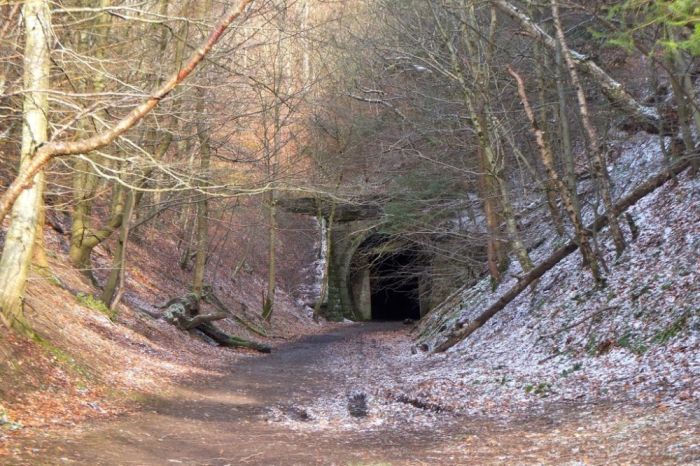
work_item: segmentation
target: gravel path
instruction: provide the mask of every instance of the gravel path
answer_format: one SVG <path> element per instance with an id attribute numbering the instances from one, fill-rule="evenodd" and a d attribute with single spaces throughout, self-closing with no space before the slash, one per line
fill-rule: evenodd
<path id="1" fill-rule="evenodd" d="M 270 356 L 250 356 L 233 365 L 226 376 L 168 390 L 160 398 L 147 400 L 142 410 L 131 415 L 67 431 L 48 431 L 43 437 L 24 440 L 17 445 L 15 464 L 146 465 L 316 465 L 588 464 L 692 464 L 700 459 L 700 449 L 694 439 L 700 438 L 700 421 L 697 412 L 672 410 L 649 406 L 557 405 L 540 414 L 508 419 L 475 418 L 441 411 L 435 406 L 418 406 L 383 395 L 383 381 L 399 378 L 412 369 L 391 350 L 399 339 L 407 344 L 406 328 L 396 324 L 373 323 L 346 327 L 278 347 Z M 365 390 L 370 415 L 356 419 L 347 413 L 347 393 L 353 390 Z M 366 358 L 368 370 L 358 376 L 357 360 Z"/>

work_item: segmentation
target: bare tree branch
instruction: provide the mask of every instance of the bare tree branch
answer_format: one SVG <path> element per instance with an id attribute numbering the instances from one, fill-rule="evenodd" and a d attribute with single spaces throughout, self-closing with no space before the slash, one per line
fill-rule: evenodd
<path id="1" fill-rule="evenodd" d="M 195 51 L 181 69 L 176 73 L 146 100 L 135 108 L 112 128 L 89 138 L 78 141 L 55 141 L 47 143 L 39 148 L 26 168 L 20 172 L 0 198 L 0 223 L 5 218 L 13 204 L 21 192 L 31 186 L 33 177 L 38 173 L 54 158 L 67 155 L 85 154 L 105 146 L 109 144 L 139 122 L 169 94 L 192 73 L 219 40 L 229 26 L 245 12 L 247 7 L 255 0 L 241 0 L 238 6 L 223 17 L 210 33 L 203 45 Z"/>

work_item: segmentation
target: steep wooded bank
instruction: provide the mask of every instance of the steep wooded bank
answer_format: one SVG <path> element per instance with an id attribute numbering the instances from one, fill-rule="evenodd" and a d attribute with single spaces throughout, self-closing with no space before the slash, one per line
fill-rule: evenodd
<path id="1" fill-rule="evenodd" d="M 0 349 L 0 401 L 9 422 L 3 426 L 0 445 L 11 446 L 14 436 L 32 435 L 41 430 L 137 410 L 143 397 L 158 396 L 175 384 L 219 378 L 238 360 L 256 356 L 256 351 L 229 349 L 218 345 L 197 330 L 184 331 L 167 322 L 165 305 L 171 298 L 188 295 L 192 268 L 179 268 L 178 234 L 146 229 L 130 246 L 133 256 L 125 276 L 126 290 L 120 304 L 110 311 L 96 296 L 100 292 L 86 276 L 70 265 L 68 236 L 47 227 L 44 237 L 52 274 L 48 277 L 36 269 L 31 274 L 25 301 L 28 319 L 42 340 L 38 342 L 29 341 L 2 330 Z M 323 327 L 313 321 L 310 311 L 297 304 L 297 286 L 312 286 L 315 273 L 306 267 L 313 259 L 313 241 L 299 242 L 298 234 L 303 231 L 311 240 L 317 233 L 317 227 L 282 216 L 280 224 L 295 231 L 292 241 L 284 230 L 281 245 L 290 253 L 282 265 L 299 271 L 298 281 L 291 281 L 292 293 L 286 291 L 287 281 L 278 289 L 278 310 L 271 326 L 261 318 L 261 292 L 265 289 L 266 265 L 259 258 L 264 257 L 267 250 L 264 238 L 253 235 L 248 244 L 249 251 L 221 251 L 208 269 L 206 279 L 229 314 L 212 323 L 222 332 L 245 340 L 273 346 L 300 335 L 322 331 Z M 100 245 L 94 250 L 93 263 L 98 282 L 105 279 L 111 262 L 108 245 Z M 203 315 L 221 314 L 219 303 L 205 300 L 198 305 Z M 243 224 L 255 223 L 257 209 L 240 208 L 237 216 Z M 235 232 L 236 237 L 247 237 L 247 227 Z M 14 425 L 23 427 L 15 432 L 10 429 Z"/>
<path id="2" fill-rule="evenodd" d="M 467 325 L 463 322 L 458 323 L 456 331 L 448 337 L 446 341 L 438 346 L 435 351 L 444 351 L 468 337 L 486 323 L 497 313 L 503 309 L 523 292 L 528 286 L 533 285 L 533 291 L 536 291 L 536 281 L 558 264 L 579 247 L 574 241 L 569 241 L 567 244 L 555 250 L 534 268 L 528 271 L 523 270 L 518 278 L 517 283 Z M 689 165 L 686 161 L 680 161 L 662 169 L 660 173 L 648 179 L 635 188 L 630 194 L 614 205 L 615 217 L 624 214 L 629 223 L 632 240 L 636 240 L 639 232 L 639 227 L 634 221 L 630 214 L 626 214 L 626 210 L 640 200 L 679 175 L 688 169 Z M 597 219 L 587 228 L 592 231 L 600 231 L 606 226 L 609 218 L 607 215 Z"/>
<path id="3" fill-rule="evenodd" d="M 311 9 L 308 3 L 275 2 L 262 5 L 246 0 L 224 5 L 209 1 L 177 3 L 166 0 L 152 0 L 138 6 L 103 1 L 93 7 L 70 1 L 55 7 L 43 0 L 0 6 L 3 18 L 0 81 L 3 102 L 0 146 L 3 156 L 4 191 L 0 195 L 0 216 L 6 227 L 0 271 L 0 316 L 4 325 L 31 336 L 32 328 L 25 320 L 23 300 L 31 262 L 51 276 L 41 235 L 45 225 L 70 234 L 69 260 L 101 290 L 93 294 L 109 308 L 116 308 L 125 292 L 125 270 L 133 260 L 128 248 L 150 228 L 176 230 L 181 269 L 191 269 L 192 291 L 201 295 L 216 254 L 235 241 L 237 208 L 257 213 L 245 218 L 246 228 L 267 234 L 267 252 L 251 251 L 243 238 L 238 264 L 228 264 L 233 270 L 248 269 L 253 255 L 263 257 L 268 274 L 262 299 L 266 321 L 273 320 L 276 291 L 294 281 L 294 272 L 287 273 L 288 261 L 277 257 L 279 243 L 284 242 L 287 219 L 276 211 L 277 190 L 303 188 L 302 180 L 312 177 L 307 132 L 301 123 L 308 118 L 311 90 L 317 88 L 323 49 L 310 50 L 309 42 L 327 26 L 316 29 L 310 23 L 335 22 L 339 13 L 332 8 Z M 107 243 L 112 259 L 105 278 L 94 265 L 96 248 Z"/>
<path id="4" fill-rule="evenodd" d="M 396 284 L 427 273 L 433 278 L 427 297 L 435 307 L 418 325 L 414 355 L 405 359 L 416 373 L 390 385 L 394 395 L 430 409 L 498 415 L 504 404 L 521 411 L 553 401 L 660 401 L 689 408 L 698 404 L 699 307 L 697 177 L 699 124 L 698 58 L 694 8 L 683 2 L 586 2 L 562 4 L 558 2 L 380 1 L 368 6 L 364 21 L 373 25 L 374 34 L 352 34 L 347 40 L 372 53 L 342 55 L 355 71 L 344 84 L 353 114 L 342 119 L 329 105 L 322 114 L 325 132 L 346 138 L 331 141 L 339 152 L 349 144 L 361 157 L 337 163 L 362 163 L 352 171 L 361 192 L 379 192 L 385 196 L 384 218 L 375 231 L 405 248 L 411 243 L 419 260 L 397 273 Z M 369 261 L 382 261 L 381 248 L 372 251 Z M 346 102 L 331 95 L 328 100 L 337 107 Z M 377 394 L 387 387 L 369 382 Z M 383 171 L 370 170 L 373 163 L 383 166 Z M 386 246 L 385 258 L 396 250 Z"/>
<path id="5" fill-rule="evenodd" d="M 344 361 L 332 370 L 342 382 L 340 388 L 304 401 L 289 401 L 307 417 L 300 419 L 281 408 L 274 419 L 299 431 L 320 435 L 337 425 L 350 431 L 358 425 L 337 393 L 364 393 L 370 415 L 361 426 L 366 429 L 389 425 L 398 430 L 404 425 L 436 426 L 456 417 L 473 429 L 475 420 L 497 419 L 496 425 L 518 425 L 526 430 L 522 437 L 530 438 L 532 426 L 546 418 L 546 431 L 560 437 L 574 415 L 587 420 L 562 442 L 583 436 L 592 441 L 566 455 L 531 461 L 547 464 L 560 464 L 563 457 L 599 464 L 616 463 L 619 451 L 626 451 L 627 458 L 641 458 L 644 454 L 629 448 L 629 442 L 642 444 L 645 453 L 664 451 L 665 460 L 644 460 L 652 462 L 681 462 L 695 459 L 698 450 L 691 446 L 698 431 L 697 408 L 700 397 L 697 382 L 700 377 L 700 254 L 700 182 L 686 169 L 670 169 L 656 136 L 641 133 L 611 142 L 617 154 L 610 167 L 615 196 L 621 199 L 628 215 L 622 230 L 627 247 L 623 254 L 617 257 L 614 242 L 606 226 L 595 230 L 601 261 L 607 265 L 606 286 L 598 286 L 565 239 L 559 238 L 543 204 L 520 219 L 545 241 L 528 251 L 536 267 L 554 257 L 537 280 L 510 299 L 484 323 L 441 353 L 434 351 L 500 301 L 529 276 L 514 259 L 504 273 L 504 282 L 494 288 L 489 275 L 461 288 L 414 326 L 375 327 L 358 337 L 364 348 L 355 354 L 348 354 L 358 343 L 349 338 L 323 356 L 330 361 Z M 640 409 L 633 417 L 661 433 L 662 415 L 651 413 L 658 409 L 676 419 L 675 427 L 651 442 L 641 441 L 640 425 L 620 413 Z M 602 220 L 587 206 L 582 219 L 588 224 Z M 618 451 L 607 443 L 611 438 L 601 432 L 616 433 L 615 442 L 626 444 Z M 676 448 L 655 443 L 669 440 L 677 427 Z M 522 464 L 523 458 L 490 460 L 495 463 Z M 590 179 L 581 182 L 580 191 L 592 194 Z M 483 447 L 503 455 L 504 446 Z M 481 442 L 474 437 L 468 453 Z M 592 451 L 597 451 L 602 457 L 590 460 Z M 661 173 L 650 178 L 646 173 Z"/>
<path id="6" fill-rule="evenodd" d="M 436 357 L 435 366 L 416 378 L 421 391 L 412 395 L 430 402 L 445 400 L 447 404 L 478 412 L 480 403 L 509 399 L 513 409 L 556 401 L 611 400 L 663 401 L 672 405 L 697 403 L 700 396 L 696 382 L 700 376 L 700 290 L 698 245 L 700 241 L 700 183 L 685 170 L 637 202 L 628 209 L 634 230 L 623 229 L 629 249 L 616 258 L 613 242 L 607 229 L 599 232 L 600 247 L 609 268 L 605 287 L 600 288 L 580 269 L 580 257 L 573 255 L 563 256 L 535 282 L 507 302 L 488 320 L 473 331 L 470 325 L 516 288 L 525 275 L 515 262 L 507 272 L 509 278 L 492 291 L 488 279 L 458 292 L 424 319 L 416 330 L 417 345 L 425 350 L 455 348 L 448 350 L 451 357 L 419 356 L 428 359 Z M 645 179 L 641 173 L 667 170 L 657 140 L 640 134 L 628 140 L 615 143 L 620 152 L 614 164 L 612 181 L 622 200 L 635 191 Z M 525 220 L 537 224 L 538 232 L 547 240 L 530 253 L 538 265 L 565 248 L 554 234 L 554 226 L 542 221 L 540 214 Z M 450 396 L 453 387 L 475 381 L 482 385 L 470 389 L 469 394 Z"/>
<path id="7" fill-rule="evenodd" d="M 583 257 L 583 266 L 600 286 L 604 286 L 609 264 L 601 258 L 596 231 L 604 224 L 609 225 L 618 256 L 628 247 L 622 232 L 626 221 L 621 204 L 629 205 L 612 183 L 618 141 L 640 132 L 654 135 L 676 170 L 688 163 L 695 174 L 698 160 L 695 136 L 699 127 L 696 40 L 691 32 L 693 12 L 686 5 L 625 2 L 614 7 L 604 2 L 560 5 L 556 0 L 539 5 L 529 2 L 405 2 L 381 1 L 366 5 L 343 38 L 356 47 L 341 50 L 340 61 L 353 72 L 338 80 L 344 98 L 334 89 L 324 95 L 328 105 L 318 110 L 316 143 L 324 166 L 340 169 L 339 186 L 356 186 L 355 194 L 383 198 L 385 217 L 371 228 L 387 242 L 412 251 L 418 259 L 399 274 L 397 281 L 409 281 L 430 274 L 433 283 L 421 289 L 421 301 L 434 306 L 455 291 L 456 284 L 473 284 L 487 271 L 494 287 L 502 282 L 510 261 L 517 260 L 525 273 L 537 266 L 529 254 L 544 239 L 527 219 L 533 210 L 545 207 L 556 233 Z M 381 251 L 373 250 L 366 260 L 372 263 L 383 260 Z M 358 30 L 372 23 L 373 34 L 360 34 Z M 668 28 L 670 18 L 690 20 Z M 647 178 L 661 177 L 660 172 L 646 172 Z M 388 261 L 393 249 L 387 246 L 384 258 Z M 369 51 L 361 56 L 353 53 L 355 48 Z M 586 213 L 594 205 L 595 219 Z"/>
<path id="8" fill-rule="evenodd" d="M 297 301 L 313 280 L 313 245 L 318 233 L 313 223 L 274 212 L 273 204 L 263 199 L 276 185 L 307 173 L 303 132 L 289 132 L 302 115 L 302 103 L 315 63 L 295 33 L 319 18 L 304 5 L 270 4 L 259 6 L 249 0 L 227 3 L 151 0 L 135 6 L 128 2 L 53 2 L 34 0 L 0 4 L 0 143 L 2 214 L 0 285 L 0 405 L 2 424 L 37 427 L 136 407 L 120 396 L 109 396 L 107 384 L 117 391 L 142 390 L 153 393 L 174 380 L 214 373 L 235 356 L 221 346 L 254 346 L 265 351 L 275 340 L 318 330 L 307 311 Z M 194 291 L 201 299 L 209 288 L 221 301 L 202 303 L 200 321 L 226 309 L 226 317 L 215 322 L 201 322 L 200 329 L 179 329 L 163 320 L 166 313 L 155 306 Z M 274 24 L 264 34 L 252 24 Z M 268 66 L 273 55 L 280 57 L 274 66 Z M 286 256 L 275 259 L 282 247 Z"/>

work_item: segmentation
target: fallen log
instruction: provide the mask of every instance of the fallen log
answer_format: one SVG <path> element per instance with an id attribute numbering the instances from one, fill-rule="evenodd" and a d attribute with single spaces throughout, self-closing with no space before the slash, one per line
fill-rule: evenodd
<path id="1" fill-rule="evenodd" d="M 541 277 L 558 263 L 576 250 L 579 246 L 573 241 L 571 241 L 555 251 L 545 260 L 519 279 L 517 283 L 471 322 L 458 323 L 450 336 L 441 344 L 436 347 L 432 352 L 443 352 L 465 339 L 482 326 L 496 314 L 512 301 L 532 283 Z M 680 160 L 663 172 L 658 174 L 639 185 L 633 192 L 614 205 L 616 217 L 622 213 L 642 198 L 649 194 L 686 169 L 690 165 L 689 160 Z M 588 226 L 588 230 L 597 231 L 607 225 L 607 217 L 603 214 L 592 224 Z"/>
<path id="2" fill-rule="evenodd" d="M 194 328 L 214 340 L 220 345 L 226 347 L 238 347 L 252 349 L 260 352 L 267 353 L 271 353 L 271 347 L 264 344 L 238 337 L 229 335 L 215 327 L 211 322 L 206 322 Z"/>
<path id="3" fill-rule="evenodd" d="M 264 337 L 268 337 L 265 329 L 253 323 L 248 321 L 242 317 L 231 312 L 226 307 L 215 294 L 211 286 L 206 285 L 203 290 L 202 299 L 206 302 L 215 306 L 222 312 L 227 313 L 237 322 L 245 327 L 252 332 Z M 241 308 L 241 313 L 244 314 L 247 310 L 247 306 L 242 303 L 238 303 Z"/>
<path id="4" fill-rule="evenodd" d="M 195 293 L 190 293 L 182 297 L 173 299 L 167 303 L 165 312 L 162 318 L 182 330 L 189 330 L 208 322 L 225 318 L 226 314 L 220 312 L 213 314 L 200 314 L 199 302 L 199 298 Z"/>
<path id="5" fill-rule="evenodd" d="M 200 297 L 194 293 L 188 293 L 187 295 L 172 299 L 161 307 L 166 309 L 162 316 L 163 319 L 182 330 L 188 331 L 195 330 L 202 333 L 224 347 L 236 347 L 247 348 L 266 353 L 271 353 L 271 347 L 264 344 L 229 335 L 216 327 L 212 322 L 226 318 L 230 314 L 223 308 L 219 308 L 217 312 L 209 314 L 200 314 Z"/>

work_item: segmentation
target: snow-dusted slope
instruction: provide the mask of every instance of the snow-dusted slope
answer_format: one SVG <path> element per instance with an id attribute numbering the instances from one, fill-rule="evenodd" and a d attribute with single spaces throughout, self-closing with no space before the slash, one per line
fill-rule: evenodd
<path id="1" fill-rule="evenodd" d="M 633 242 L 627 229 L 628 248 L 618 260 L 605 230 L 599 237 L 609 269 L 606 288 L 596 289 L 588 272 L 582 269 L 579 252 L 571 255 L 551 270 L 531 289 L 523 293 L 483 327 L 444 355 L 415 355 L 436 360 L 430 369 L 416 375 L 416 384 L 421 386 L 421 397 L 454 405 L 459 410 L 478 411 L 498 401 L 529 405 L 543 399 L 553 400 L 632 399 L 642 401 L 659 399 L 700 401 L 700 215 L 700 181 L 685 173 L 643 199 L 629 210 L 639 230 L 639 237 Z M 521 271 L 514 260 L 506 280 L 492 293 L 488 278 L 459 293 L 435 311 L 422 323 L 420 343 L 433 347 L 442 341 L 457 321 L 469 322 L 515 283 L 515 275 Z M 655 137 L 640 134 L 619 145 L 619 156 L 610 169 L 619 197 L 630 191 L 643 180 L 663 169 L 664 160 Z M 555 237 L 548 225 L 542 225 L 540 234 L 547 235 L 545 242 L 531 254 L 536 264 L 562 242 Z"/>

